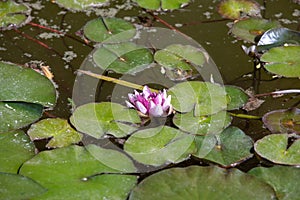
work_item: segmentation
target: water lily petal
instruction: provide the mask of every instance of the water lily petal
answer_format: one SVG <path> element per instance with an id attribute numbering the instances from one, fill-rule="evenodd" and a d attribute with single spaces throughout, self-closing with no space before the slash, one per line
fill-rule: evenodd
<path id="1" fill-rule="evenodd" d="M 135 106 L 131 103 L 126 100 L 125 102 L 127 107 L 131 108 L 135 108 Z"/>
<path id="2" fill-rule="evenodd" d="M 157 105 L 155 106 L 149 110 L 149 115 L 155 117 L 160 117 L 164 115 L 164 112 L 161 105 Z"/>
<path id="3" fill-rule="evenodd" d="M 136 100 L 136 96 L 134 94 L 130 93 L 129 92 L 128 97 L 130 102 L 134 104 L 134 103 Z"/>
<path id="4" fill-rule="evenodd" d="M 156 105 L 162 105 L 163 101 L 163 98 L 161 94 L 158 94 L 153 100 Z"/>
<path id="5" fill-rule="evenodd" d="M 138 110 L 139 111 L 144 114 L 146 114 L 148 110 L 147 109 L 141 102 L 137 101 L 135 105 L 136 105 L 136 107 Z"/>
<path id="6" fill-rule="evenodd" d="M 162 106 L 164 111 L 166 111 L 168 108 L 169 110 L 169 108 L 171 105 L 171 95 L 169 95 L 165 100 Z"/>

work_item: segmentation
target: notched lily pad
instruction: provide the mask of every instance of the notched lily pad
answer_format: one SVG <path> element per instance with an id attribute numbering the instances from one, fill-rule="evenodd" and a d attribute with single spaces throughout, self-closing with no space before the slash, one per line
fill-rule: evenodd
<path id="1" fill-rule="evenodd" d="M 82 138 L 82 135 L 76 131 L 69 125 L 68 121 L 63 119 L 57 118 L 47 118 L 49 119 L 44 119 L 32 125 L 31 126 L 27 133 L 30 137 L 32 141 L 51 138 L 47 145 L 45 146 L 48 148 L 54 148 L 68 146 L 72 144 L 80 142 Z"/>
<path id="2" fill-rule="evenodd" d="M 238 109 L 244 106 L 247 102 L 249 98 L 249 97 L 241 88 L 234 86 L 225 86 L 225 88 L 227 95 L 228 101 L 227 110 L 231 110 Z"/>
<path id="3" fill-rule="evenodd" d="M 52 2 L 54 2 L 63 7 L 72 11 L 74 10 L 77 11 L 81 11 L 86 9 L 90 7 L 99 7 L 105 4 L 108 0 L 86 0 L 82 1 L 72 0 L 56 0 Z"/>
<path id="4" fill-rule="evenodd" d="M 29 7 L 28 7 L 24 4 L 18 4 L 14 1 L 10 0 L 5 0 L 7 1 L 0 1 L 0 30 L 8 30 L 13 28 L 17 28 L 29 22 L 31 18 L 30 17 L 30 13 L 31 11 Z"/>
<path id="5" fill-rule="evenodd" d="M 138 3 L 139 6 L 147 9 L 154 10 L 160 10 L 158 9 L 169 10 L 178 9 L 183 6 L 187 4 L 191 0 L 133 0 Z"/>
<path id="6" fill-rule="evenodd" d="M 283 76 L 288 77 L 300 77 L 300 58 L 299 54 L 300 50 L 300 46 L 284 46 L 282 47 L 276 47 L 271 49 L 267 52 L 262 55 L 261 60 L 262 61 L 267 63 L 264 66 L 269 72 Z"/>
<path id="7" fill-rule="evenodd" d="M 260 6 L 256 1 L 252 0 L 223 0 L 218 4 L 218 8 L 217 9 L 220 15 L 225 18 L 233 19 L 237 19 L 248 16 L 255 17 L 260 17 Z"/>
<path id="8" fill-rule="evenodd" d="M 274 134 L 266 136 L 265 137 L 255 142 L 254 148 L 257 154 L 266 159 L 278 164 L 293 165 L 300 165 L 300 139 L 296 139 L 292 144 L 290 144 L 289 139 L 289 135 L 287 134 Z"/>
<path id="9" fill-rule="evenodd" d="M 137 130 L 138 124 L 141 122 L 136 110 L 130 109 L 119 104 L 107 102 L 103 102 L 99 103 L 91 103 L 83 105 L 77 108 L 71 116 L 70 120 L 74 127 L 79 131 L 87 134 L 91 136 L 96 138 L 100 138 L 105 135 L 112 135 L 116 137 L 124 137 L 128 135 Z"/>

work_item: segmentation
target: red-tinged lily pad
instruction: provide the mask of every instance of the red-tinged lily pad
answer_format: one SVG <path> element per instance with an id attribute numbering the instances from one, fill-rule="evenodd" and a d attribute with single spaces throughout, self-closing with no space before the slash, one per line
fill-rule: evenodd
<path id="1" fill-rule="evenodd" d="M 260 16 L 260 6 L 256 1 L 252 0 L 224 0 L 218 4 L 218 10 L 219 14 L 225 18 L 234 19 L 238 19 L 242 17 L 249 16 L 256 17 Z"/>
<path id="2" fill-rule="evenodd" d="M 255 142 L 254 148 L 257 154 L 266 159 L 278 164 L 293 165 L 300 165 L 300 139 L 297 139 L 290 144 L 289 139 L 289 135 L 287 134 L 274 134 L 266 136 L 265 137 Z"/>
<path id="3" fill-rule="evenodd" d="M 63 7 L 72 11 L 81 11 L 86 9 L 90 7 L 98 7 L 103 5 L 108 1 L 106 0 L 86 0 L 82 1 L 74 0 L 56 0 L 52 2 L 54 2 Z"/>
<path id="4" fill-rule="evenodd" d="M 293 109 L 288 109 L 276 110 L 269 112 L 264 115 L 262 119 L 264 124 L 271 132 L 276 133 L 295 133 L 300 134 L 300 109 L 296 108 L 291 108 Z"/>
<path id="5" fill-rule="evenodd" d="M 31 126 L 27 133 L 30 137 L 32 141 L 51 138 L 47 145 L 45 146 L 48 148 L 54 148 L 68 146 L 72 144 L 80 142 L 82 138 L 82 135 L 76 131 L 69 125 L 68 121 L 63 119 L 57 118 L 47 118 L 49 119 L 44 119 L 32 125 Z"/>
<path id="6" fill-rule="evenodd" d="M 133 0 L 137 2 L 139 6 L 147 9 L 154 10 L 160 10 L 158 9 L 169 10 L 178 9 L 184 5 L 185 5 L 191 0 Z"/>

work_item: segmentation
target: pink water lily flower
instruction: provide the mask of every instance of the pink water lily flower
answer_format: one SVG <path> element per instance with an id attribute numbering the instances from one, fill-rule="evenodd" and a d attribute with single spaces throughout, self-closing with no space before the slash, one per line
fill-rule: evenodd
<path id="1" fill-rule="evenodd" d="M 126 103 L 129 108 L 134 108 L 142 114 L 142 115 L 156 117 L 165 117 L 171 114 L 173 110 L 171 103 L 171 95 L 166 96 L 168 95 L 165 89 L 163 91 L 159 91 L 158 93 L 154 92 L 151 92 L 148 86 L 144 86 L 143 91 L 140 93 L 135 90 L 134 94 L 130 93 L 128 94 L 129 100 L 130 101 L 126 101 Z"/>

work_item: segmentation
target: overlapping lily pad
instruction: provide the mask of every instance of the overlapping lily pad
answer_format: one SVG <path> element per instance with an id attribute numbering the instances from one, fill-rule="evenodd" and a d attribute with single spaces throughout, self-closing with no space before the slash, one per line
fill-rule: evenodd
<path id="1" fill-rule="evenodd" d="M 182 5 L 186 5 L 190 0 L 133 0 L 135 1 L 139 4 L 138 5 L 144 8 L 152 10 L 157 10 L 161 9 L 166 10 L 171 10 L 180 8 Z"/>
<path id="2" fill-rule="evenodd" d="M 133 74 L 146 68 L 152 63 L 153 59 L 152 53 L 146 48 L 142 46 L 139 46 L 133 43 L 127 42 L 129 43 L 124 43 L 109 45 L 103 45 L 96 49 L 96 50 L 93 54 L 93 60 L 101 69 L 106 70 L 111 70 L 118 73 L 125 74 L 125 73 L 129 74 Z"/>
<path id="3" fill-rule="evenodd" d="M 17 173 L 19 168 L 23 163 L 35 155 L 34 150 L 35 149 L 34 145 L 30 140 L 28 136 L 22 131 L 18 130 L 20 131 L 9 132 L 0 134 L 0 172 L 15 173 Z M 1 183 L 1 178 L 0 181 Z"/>
<path id="4" fill-rule="evenodd" d="M 137 130 L 137 124 L 141 122 L 136 110 L 129 109 L 119 104 L 107 102 L 103 102 L 99 103 L 91 103 L 83 105 L 77 108 L 72 115 L 70 119 L 71 122 L 78 131 L 85 133 L 96 138 L 101 138 L 104 134 L 112 135 L 116 137 L 123 137 L 130 134 L 136 130 Z"/>
<path id="5" fill-rule="evenodd" d="M 86 9 L 90 7 L 100 6 L 106 3 L 109 0 L 86 0 L 82 1 L 74 0 L 55 0 L 54 2 L 63 7 L 70 10 L 81 11 Z"/>
<path id="6" fill-rule="evenodd" d="M 67 146 L 76 143 L 80 142 L 82 138 L 82 135 L 76 131 L 69 125 L 68 121 L 63 119 L 57 118 L 49 118 L 40 121 L 32 125 L 31 126 L 27 133 L 30 137 L 32 141 L 34 140 L 38 140 L 51 138 L 47 145 L 45 146 L 48 148 L 54 148 Z"/>
<path id="7" fill-rule="evenodd" d="M 262 55 L 261 60 L 262 61 L 267 63 L 264 66 L 269 72 L 283 76 L 288 77 L 300 77 L 300 58 L 299 54 L 300 50 L 300 46 L 284 46 L 282 47 L 276 47 L 271 49 L 267 52 Z"/>
<path id="8" fill-rule="evenodd" d="M 281 26 L 279 22 L 278 21 L 274 21 L 258 18 L 248 18 L 250 19 L 246 19 L 238 21 L 235 23 L 234 24 L 231 30 L 231 31 L 237 38 L 242 39 L 249 42 L 255 43 L 255 38 L 270 29 L 277 28 Z"/>
<path id="9" fill-rule="evenodd" d="M 192 81 L 188 81 L 181 83 L 177 84 L 168 90 L 168 94 L 172 95 L 172 104 L 175 110 L 183 113 L 193 111 L 195 116 L 205 115 L 209 115 L 214 114 L 222 110 L 225 110 L 227 106 L 226 92 L 224 87 L 214 84 L 208 82 Z"/>
<path id="10" fill-rule="evenodd" d="M 267 168 L 261 167 L 257 167 L 249 171 L 248 173 L 257 177 L 266 182 L 270 185 L 275 189 L 276 195 L 279 200 L 285 200 L 298 199 L 300 195 L 300 191 L 298 186 L 300 174 L 300 169 L 298 168 L 283 166 L 275 166 L 273 167 Z"/>
<path id="11" fill-rule="evenodd" d="M 227 110 L 232 110 L 241 108 L 245 104 L 246 104 L 249 98 L 249 97 L 241 88 L 234 86 L 225 86 L 225 88 L 227 95 L 228 101 Z"/>
<path id="12" fill-rule="evenodd" d="M 120 174 L 115 174 L 119 172 L 104 165 L 96 159 L 83 147 L 73 145 L 67 147 L 41 152 L 33 158 L 26 162 L 22 167 L 20 171 L 20 174 L 30 177 L 49 190 L 37 199 L 65 199 L 67 200 L 92 198 L 95 199 L 125 199 L 134 185 L 136 184 L 137 177 L 135 176 Z"/>
<path id="13" fill-rule="evenodd" d="M 289 144 L 289 135 L 287 134 L 274 134 L 266 136 L 265 137 L 257 141 L 254 146 L 256 153 L 262 157 L 275 163 L 289 165 L 300 165 L 300 139 L 295 140 L 292 144 Z"/>
<path id="14" fill-rule="evenodd" d="M 18 27 L 27 23 L 30 19 L 30 12 L 31 10 L 24 4 L 17 4 L 15 1 L 9 0 L 5 1 L 0 1 L 0 30 L 5 30 Z"/>
<path id="15" fill-rule="evenodd" d="M 44 188 L 33 180 L 29 178 L 20 175 L 4 173 L 0 172 L 0 199 L 13 200 L 28 199 L 32 199 L 41 195 L 45 192 L 46 192 L 46 188 Z"/>
<path id="16" fill-rule="evenodd" d="M 95 42 L 108 43 L 115 43 L 127 41 L 128 41 L 135 36 L 136 30 L 134 26 L 130 23 L 122 19 L 118 18 L 104 18 L 100 17 L 100 18 L 95 19 L 88 22 L 83 28 L 84 34 L 88 39 Z"/>
<path id="17" fill-rule="evenodd" d="M 191 166 L 184 168 L 174 168 L 161 171 L 150 176 L 145 179 L 136 187 L 135 187 L 130 195 L 129 200 L 149 200 L 158 199 L 162 200 L 203 199 L 241 200 L 242 199 L 255 199 L 266 200 L 275 199 L 275 195 L 273 189 L 266 183 L 250 175 L 244 173 L 236 169 L 227 170 L 216 167 L 209 167 Z"/>
<path id="18" fill-rule="evenodd" d="M 129 137 L 124 146 L 124 150 L 133 158 L 137 161 L 144 164 L 148 165 L 159 166 L 165 164 L 173 163 L 177 163 L 188 158 L 190 154 L 194 152 L 195 148 L 194 140 L 194 136 L 186 134 L 177 129 L 171 127 L 165 126 L 159 126 L 159 127 L 142 130 L 138 131 Z"/>

